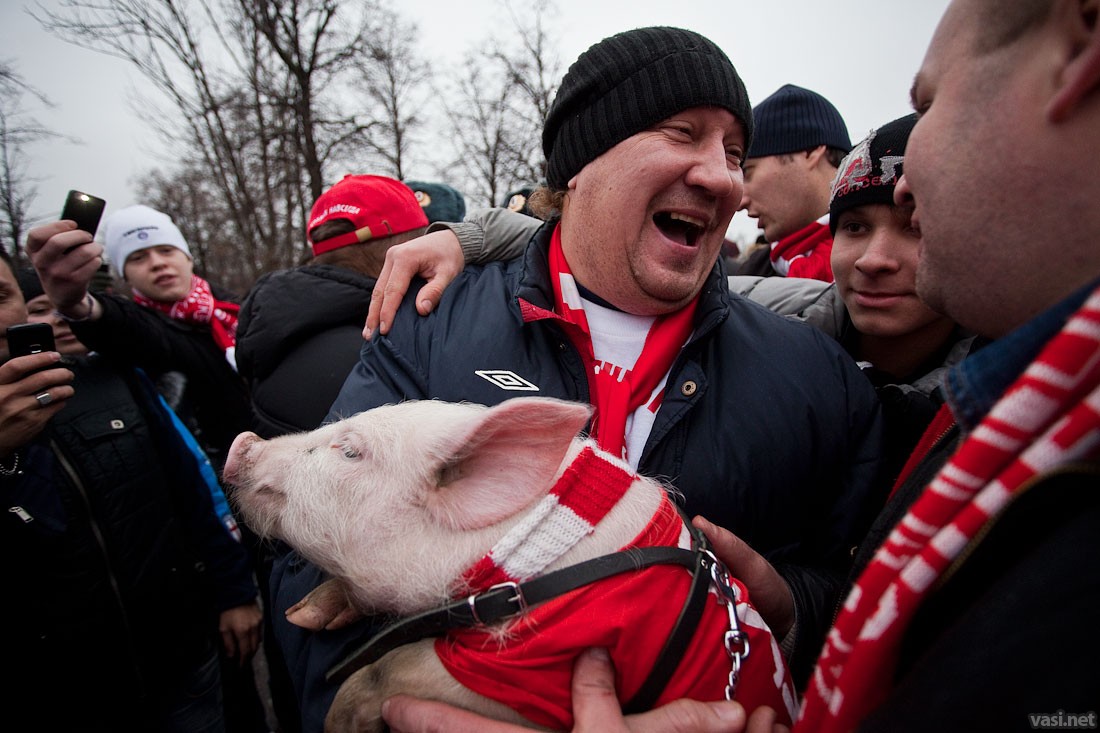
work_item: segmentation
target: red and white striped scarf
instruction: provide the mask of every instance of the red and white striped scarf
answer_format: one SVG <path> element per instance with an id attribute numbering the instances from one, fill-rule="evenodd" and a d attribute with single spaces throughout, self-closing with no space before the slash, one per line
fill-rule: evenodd
<path id="1" fill-rule="evenodd" d="M 231 364 L 236 364 L 232 354 L 235 346 L 239 309 L 239 305 L 231 302 L 215 299 L 208 282 L 198 275 L 192 275 L 191 289 L 183 299 L 170 303 L 165 303 L 153 300 L 135 288 L 132 292 L 134 301 L 141 305 L 164 313 L 173 319 L 192 323 L 209 324 L 213 340 L 218 347 L 225 351 Z"/>
<path id="2" fill-rule="evenodd" d="M 463 580 L 469 588 L 482 589 L 507 581 L 521 582 L 541 574 L 548 565 L 563 555 L 582 539 L 593 532 L 595 527 L 618 502 L 637 478 L 625 465 L 616 464 L 587 446 L 566 469 L 548 494 L 478 563 L 467 572 Z"/>
<path id="3" fill-rule="evenodd" d="M 641 353 L 634 365 L 618 365 L 596 360 L 589 326 L 573 276 L 563 253 L 560 222 L 552 234 L 548 259 L 558 315 L 571 326 L 565 330 L 586 364 L 592 404 L 595 408 L 591 434 L 602 448 L 616 456 L 625 456 L 625 434 L 627 417 L 644 404 L 655 413 L 659 407 L 663 393 L 653 394 L 661 384 L 680 350 L 691 334 L 693 318 L 698 297 L 676 312 L 659 316 L 652 325 Z"/>
<path id="4" fill-rule="evenodd" d="M 833 244 L 833 238 L 828 224 L 816 221 L 771 244 L 770 258 L 774 270 L 785 277 L 798 277 L 833 282 L 834 278 L 831 266 L 831 252 Z"/>
<path id="5" fill-rule="evenodd" d="M 1092 458 L 1100 454 L 1100 291 L 1098 287 L 965 440 L 898 524 L 853 587 L 819 658 L 796 730 L 810 730 L 820 733 L 849 731 L 887 698 L 905 629 L 930 589 L 987 522 L 1008 504 L 1017 490 L 1038 474 L 1076 460 Z"/>

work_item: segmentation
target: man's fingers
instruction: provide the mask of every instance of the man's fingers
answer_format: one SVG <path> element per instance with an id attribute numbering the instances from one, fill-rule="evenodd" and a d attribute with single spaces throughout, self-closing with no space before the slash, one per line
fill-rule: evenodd
<path id="1" fill-rule="evenodd" d="M 739 703 L 731 701 L 702 702 L 688 699 L 679 699 L 646 713 L 626 718 L 629 733 L 744 733 L 746 719 L 744 709 Z"/>
<path id="2" fill-rule="evenodd" d="M 398 247 L 394 247 L 387 252 L 385 264 L 372 293 L 368 315 L 367 328 L 372 333 L 376 328 L 384 334 L 388 333 L 398 308 L 406 293 L 411 280 L 417 275 L 420 265 L 418 261 L 402 255 Z"/>
<path id="3" fill-rule="evenodd" d="M 61 233 L 71 231 L 78 231 L 74 222 L 67 220 L 61 220 L 48 223 L 31 229 L 28 233 L 25 247 L 27 255 L 32 257 L 41 250 L 50 239 L 54 236 Z"/>
<path id="4" fill-rule="evenodd" d="M 604 713 L 609 712 L 619 716 L 620 707 L 615 688 L 614 670 L 607 649 L 591 648 L 580 654 L 574 665 L 574 672 L 572 680 L 572 694 L 575 717 L 579 725 L 582 720 L 589 719 L 603 720 Z"/>
<path id="5" fill-rule="evenodd" d="M 753 711 L 749 718 L 745 733 L 789 733 L 790 729 L 786 726 L 775 722 L 777 717 L 776 711 L 769 707 L 763 706 Z"/>
<path id="6" fill-rule="evenodd" d="M 374 330 L 378 328 L 383 301 L 385 283 L 388 282 L 393 263 L 393 259 L 390 255 L 392 248 L 387 253 L 382 269 L 376 279 L 376 284 L 372 291 L 367 317 L 363 333 L 364 339 L 368 340 Z"/>
<path id="7" fill-rule="evenodd" d="M 392 733 L 528 733 L 530 729 L 503 722 L 493 721 L 479 715 L 442 703 L 414 698 L 406 695 L 397 695 L 385 700 L 382 705 L 382 716 Z"/>
<path id="8" fill-rule="evenodd" d="M 693 526 L 702 531 L 716 555 L 726 566 L 732 575 L 737 578 L 746 586 L 757 609 L 773 631 L 781 638 L 793 627 L 795 614 L 793 597 L 787 583 L 769 561 L 754 550 L 746 543 L 729 531 L 710 522 L 698 515 L 692 521 Z"/>
<path id="9" fill-rule="evenodd" d="M 701 516 L 696 516 L 692 521 L 693 526 L 703 532 L 715 553 L 727 566 L 733 565 L 742 560 L 746 551 L 751 551 L 748 545 L 727 529 L 718 526 Z"/>

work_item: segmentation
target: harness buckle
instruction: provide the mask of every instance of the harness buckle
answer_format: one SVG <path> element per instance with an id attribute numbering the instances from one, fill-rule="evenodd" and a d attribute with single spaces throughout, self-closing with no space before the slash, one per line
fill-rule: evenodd
<path id="1" fill-rule="evenodd" d="M 466 600 L 472 617 L 477 624 L 483 626 L 509 616 L 521 614 L 527 610 L 528 605 L 519 583 L 512 581 L 506 581 L 492 586 L 480 593 L 469 595 Z M 505 594 L 500 591 L 510 591 L 515 594 L 501 599 L 505 602 L 517 604 L 515 609 L 504 613 L 492 614 L 495 616 L 487 621 L 482 619 L 478 612 L 477 602 L 484 600 L 495 599 Z"/>

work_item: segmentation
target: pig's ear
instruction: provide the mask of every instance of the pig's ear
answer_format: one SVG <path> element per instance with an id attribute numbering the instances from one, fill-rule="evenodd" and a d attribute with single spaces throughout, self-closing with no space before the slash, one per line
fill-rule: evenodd
<path id="1" fill-rule="evenodd" d="M 496 523 L 520 511 L 550 490 L 553 480 L 573 440 L 589 420 L 591 409 L 588 405 L 549 398 L 516 398 L 484 411 L 474 413 L 466 429 L 456 436 L 451 455 L 445 457 L 436 488 L 428 498 L 427 507 L 440 523 L 455 529 L 475 529 Z"/>

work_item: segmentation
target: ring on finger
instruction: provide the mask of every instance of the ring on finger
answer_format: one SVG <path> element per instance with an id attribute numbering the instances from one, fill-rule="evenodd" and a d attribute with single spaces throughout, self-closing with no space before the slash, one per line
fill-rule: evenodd
<path id="1" fill-rule="evenodd" d="M 41 407 L 45 407 L 53 402 L 54 398 L 48 391 L 46 391 L 35 395 L 35 399 Z"/>

